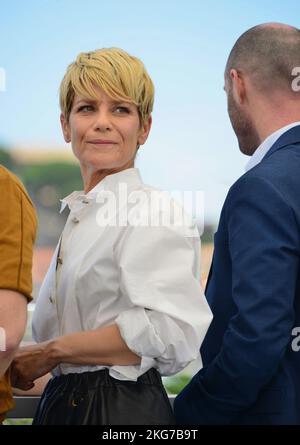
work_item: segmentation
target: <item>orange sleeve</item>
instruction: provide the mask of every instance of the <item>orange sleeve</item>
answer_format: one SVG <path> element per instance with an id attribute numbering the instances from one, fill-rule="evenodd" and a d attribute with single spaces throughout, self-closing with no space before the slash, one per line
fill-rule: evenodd
<path id="1" fill-rule="evenodd" d="M 35 211 L 33 205 L 22 184 L 17 178 L 1 166 L 0 173 L 0 288 L 14 290 L 23 294 L 28 300 L 32 300 L 32 265 L 33 247 L 36 235 L 37 221 Z"/>

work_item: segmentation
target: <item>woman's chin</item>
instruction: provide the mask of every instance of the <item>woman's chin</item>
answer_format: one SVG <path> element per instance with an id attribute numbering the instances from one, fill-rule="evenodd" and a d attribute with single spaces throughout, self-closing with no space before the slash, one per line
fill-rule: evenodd
<path id="1" fill-rule="evenodd" d="M 98 170 L 104 170 L 117 168 L 119 164 L 118 160 L 113 157 L 114 156 L 105 155 L 101 156 L 99 155 L 97 156 L 89 156 L 82 160 L 84 164 L 90 167 L 92 167 Z"/>

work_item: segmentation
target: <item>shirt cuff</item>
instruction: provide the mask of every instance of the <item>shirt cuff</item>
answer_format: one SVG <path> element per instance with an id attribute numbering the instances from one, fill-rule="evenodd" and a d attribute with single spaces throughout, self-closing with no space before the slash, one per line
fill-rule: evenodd
<path id="1" fill-rule="evenodd" d="M 129 349 L 141 357 L 155 358 L 161 356 L 165 351 L 166 347 L 157 333 L 146 314 L 145 308 L 135 307 L 121 313 L 115 321 L 120 331 L 121 336 L 127 345 Z"/>

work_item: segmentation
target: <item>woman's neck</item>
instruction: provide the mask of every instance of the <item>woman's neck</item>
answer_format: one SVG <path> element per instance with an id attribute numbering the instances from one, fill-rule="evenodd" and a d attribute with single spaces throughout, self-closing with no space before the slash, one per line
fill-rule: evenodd
<path id="1" fill-rule="evenodd" d="M 119 168 L 112 169 L 92 170 L 81 165 L 80 167 L 83 180 L 84 188 L 84 192 L 87 193 L 93 189 L 97 184 L 103 180 L 106 176 L 114 174 L 127 169 L 129 168 L 133 168 L 135 163 L 131 162 Z"/>

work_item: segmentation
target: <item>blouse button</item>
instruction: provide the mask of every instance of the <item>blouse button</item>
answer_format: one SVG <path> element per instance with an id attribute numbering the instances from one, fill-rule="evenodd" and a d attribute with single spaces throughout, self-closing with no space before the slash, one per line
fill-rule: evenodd
<path id="1" fill-rule="evenodd" d="M 79 219 L 77 217 L 73 217 L 72 220 L 72 222 L 77 223 L 79 223 Z"/>

